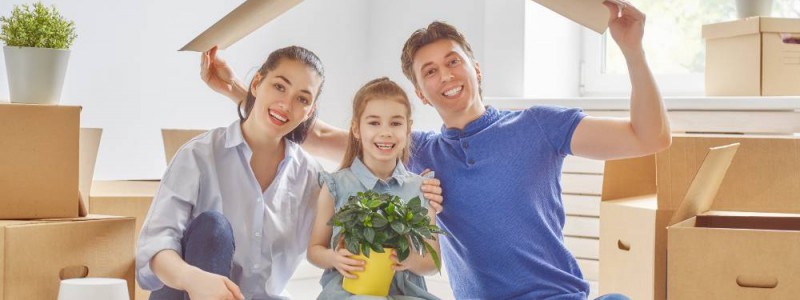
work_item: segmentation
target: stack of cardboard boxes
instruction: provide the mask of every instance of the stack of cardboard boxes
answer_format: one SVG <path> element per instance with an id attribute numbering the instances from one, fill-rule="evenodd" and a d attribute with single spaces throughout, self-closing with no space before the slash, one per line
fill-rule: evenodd
<path id="1" fill-rule="evenodd" d="M 713 96 L 793 96 L 800 95 L 800 19 L 757 17 L 751 17 L 745 19 L 702 26 L 702 35 L 706 42 L 706 58 L 705 87 L 706 95 Z"/>
<path id="2" fill-rule="evenodd" d="M 606 162 L 601 212 L 600 293 L 623 293 L 634 299 L 793 299 L 800 293 L 800 197 L 800 139 L 793 137 L 676 136 L 670 149 L 648 157 Z"/>
<path id="3" fill-rule="evenodd" d="M 105 277 L 127 279 L 129 292 L 133 292 L 134 259 L 133 248 L 134 218 L 96 215 L 87 215 L 87 201 L 101 131 L 80 128 L 80 106 L 10 104 L 0 102 L 0 299 L 56 299 L 61 279 L 81 277 Z"/>

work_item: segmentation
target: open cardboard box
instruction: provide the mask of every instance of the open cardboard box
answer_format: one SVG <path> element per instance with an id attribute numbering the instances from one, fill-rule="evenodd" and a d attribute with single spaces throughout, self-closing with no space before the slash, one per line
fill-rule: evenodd
<path id="1" fill-rule="evenodd" d="M 134 222 L 133 218 L 91 215 L 83 218 L 34 220 L 0 220 L 0 300 L 37 299 L 57 299 L 60 279 L 87 277 L 104 277 L 127 279 L 129 292 L 132 296 L 134 275 Z"/>
<path id="2" fill-rule="evenodd" d="M 736 143 L 740 143 L 736 161 L 730 168 L 725 183 L 719 187 L 717 199 L 713 204 L 714 210 L 786 213 L 800 213 L 800 201 L 789 195 L 800 195 L 800 139 L 792 137 L 709 135 L 675 135 L 670 149 L 646 157 L 606 162 L 601 207 L 600 266 L 600 292 L 604 294 L 614 292 L 626 294 L 633 299 L 662 299 L 666 298 L 667 274 L 667 227 L 673 214 L 685 197 L 710 148 Z"/>
<path id="3" fill-rule="evenodd" d="M 659 154 L 639 158 L 609 161 L 605 163 L 603 190 L 601 199 L 600 246 L 600 294 L 620 293 L 634 299 L 666 300 L 666 229 L 673 210 L 658 209 L 657 196 L 656 159 Z"/>
<path id="4" fill-rule="evenodd" d="M 738 146 L 713 148 L 703 162 L 686 193 L 682 203 L 673 216 L 668 229 L 668 298 L 675 299 L 794 299 L 800 295 L 800 215 L 797 210 L 798 196 L 785 190 L 776 189 L 776 185 L 757 185 L 755 180 L 761 178 L 780 181 L 776 176 L 786 166 L 796 166 L 800 152 L 797 140 L 777 141 L 770 148 L 750 149 L 752 153 L 766 154 L 774 157 L 754 155 L 740 155 L 734 160 Z M 751 190 L 762 193 L 772 192 L 781 194 L 770 200 L 757 203 L 760 212 L 710 211 L 715 202 L 726 199 L 719 196 L 724 180 L 727 184 L 742 185 Z M 731 172 L 734 165 L 746 165 L 761 162 L 759 166 L 741 174 Z M 770 158 L 782 161 L 778 164 L 769 164 Z M 787 178 L 798 185 L 800 177 Z M 754 179 L 749 182 L 741 181 L 745 176 Z M 762 211 L 782 211 L 786 213 L 766 213 Z M 781 143 L 790 146 L 781 148 Z M 794 169 L 796 175 L 800 170 Z"/>

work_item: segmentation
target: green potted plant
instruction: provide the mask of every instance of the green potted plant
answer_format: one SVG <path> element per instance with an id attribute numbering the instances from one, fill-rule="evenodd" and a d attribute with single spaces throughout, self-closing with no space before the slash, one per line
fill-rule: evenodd
<path id="1" fill-rule="evenodd" d="M 443 230 L 432 224 L 426 208 L 422 207 L 420 199 L 416 197 L 404 203 L 399 197 L 388 194 L 381 194 L 371 191 L 366 191 L 350 197 L 347 203 L 334 214 L 329 224 L 340 229 L 333 238 L 334 242 L 342 239 L 347 250 L 366 261 L 365 271 L 360 272 L 357 279 L 344 278 L 343 288 L 352 294 L 382 296 L 387 296 L 394 274 L 390 254 L 392 249 L 396 250 L 399 261 L 404 261 L 413 250 L 422 255 L 430 254 L 438 270 L 441 270 L 441 260 L 439 255 L 426 240 L 436 240 L 436 234 L 444 234 Z"/>
<path id="2" fill-rule="evenodd" d="M 8 76 L 11 102 L 24 103 L 58 104 L 68 63 L 70 53 L 69 49 L 76 37 L 74 22 L 67 20 L 59 14 L 55 6 L 47 7 L 39 1 L 31 5 L 24 4 L 15 6 L 9 17 L 0 17 L 0 39 L 5 43 L 4 54 Z"/>

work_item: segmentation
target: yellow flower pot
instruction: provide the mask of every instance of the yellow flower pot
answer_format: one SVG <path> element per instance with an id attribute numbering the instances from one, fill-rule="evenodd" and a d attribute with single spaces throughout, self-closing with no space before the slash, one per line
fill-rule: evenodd
<path id="1" fill-rule="evenodd" d="M 359 277 L 355 279 L 344 278 L 342 286 L 344 290 L 355 295 L 388 296 L 392 280 L 395 272 L 392 267 L 392 262 L 390 258 L 392 251 L 390 248 L 385 248 L 384 253 L 370 252 L 369 259 L 362 254 L 351 256 L 352 258 L 366 261 L 364 267 L 364 271 L 356 272 L 351 273 Z"/>

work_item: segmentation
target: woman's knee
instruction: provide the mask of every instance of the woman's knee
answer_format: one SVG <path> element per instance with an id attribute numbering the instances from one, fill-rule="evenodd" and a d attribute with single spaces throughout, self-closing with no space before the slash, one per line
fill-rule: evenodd
<path id="1" fill-rule="evenodd" d="M 204 240 L 209 242 L 213 241 L 213 244 L 233 244 L 233 234 L 232 227 L 226 217 L 222 213 L 215 211 L 208 211 L 200 214 L 191 222 L 186 232 L 186 238 L 193 240 L 197 239 Z"/>

